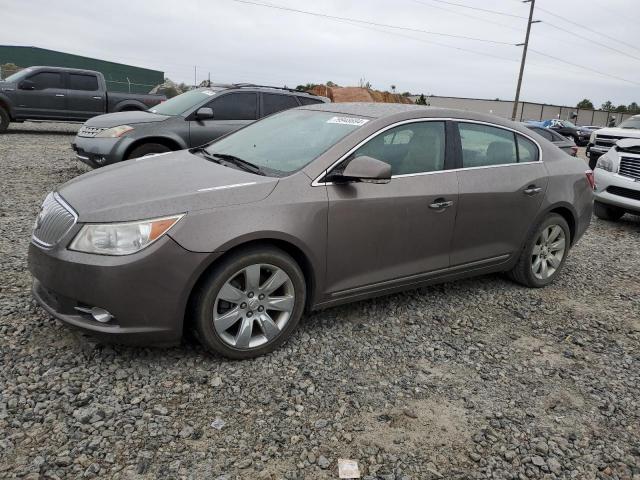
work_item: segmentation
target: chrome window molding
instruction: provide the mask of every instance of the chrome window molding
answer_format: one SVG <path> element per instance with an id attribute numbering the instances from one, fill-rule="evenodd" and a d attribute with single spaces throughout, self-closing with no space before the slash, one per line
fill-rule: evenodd
<path id="1" fill-rule="evenodd" d="M 542 163 L 542 149 L 537 140 L 526 134 L 512 128 L 488 122 L 476 120 L 457 118 L 439 118 L 430 117 L 426 118 L 418 118 L 401 121 L 395 123 L 387 126 L 373 133 L 353 147 L 325 170 L 312 181 L 311 186 L 313 187 L 334 185 L 334 182 L 323 182 L 322 179 L 328 175 L 332 170 L 367 142 L 386 131 L 401 125 L 420 122 L 442 122 L 451 121 L 461 123 L 470 123 L 486 125 L 505 130 L 510 131 L 527 139 L 534 143 L 538 151 L 538 160 L 531 162 L 523 162 L 503 164 L 472 167 L 465 167 L 427 172 L 421 172 L 410 174 L 393 175 L 390 179 L 404 178 L 469 170 L 537 164 Z"/>

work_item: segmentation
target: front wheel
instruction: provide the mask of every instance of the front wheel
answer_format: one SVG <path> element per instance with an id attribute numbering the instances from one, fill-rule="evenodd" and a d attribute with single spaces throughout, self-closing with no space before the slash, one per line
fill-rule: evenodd
<path id="1" fill-rule="evenodd" d="M 616 221 L 620 219 L 625 213 L 624 209 L 611 205 L 609 205 L 596 201 L 594 203 L 594 214 L 599 218 L 605 220 L 612 221 Z"/>
<path id="2" fill-rule="evenodd" d="M 0 133 L 5 132 L 8 128 L 10 121 L 10 117 L 7 111 L 1 107 L 0 108 Z"/>
<path id="3" fill-rule="evenodd" d="M 553 282 L 561 270 L 568 255 L 570 244 L 570 229 L 565 219 L 560 215 L 553 213 L 547 216 L 533 231 L 521 252 L 517 264 L 509 273 L 510 277 L 517 282 L 529 287 L 538 288 L 543 287 Z"/>
<path id="4" fill-rule="evenodd" d="M 194 315 L 196 333 L 203 346 L 212 352 L 234 359 L 244 359 L 256 357 L 273 351 L 288 339 L 298 324 L 304 309 L 306 298 L 306 289 L 303 273 L 294 259 L 281 250 L 270 247 L 260 247 L 240 251 L 227 258 L 210 273 L 196 293 Z"/>
<path id="5" fill-rule="evenodd" d="M 169 152 L 172 150 L 170 148 L 162 144 L 156 143 L 147 143 L 134 148 L 131 152 L 127 157 L 127 159 L 133 159 L 156 154 L 161 153 Z"/>

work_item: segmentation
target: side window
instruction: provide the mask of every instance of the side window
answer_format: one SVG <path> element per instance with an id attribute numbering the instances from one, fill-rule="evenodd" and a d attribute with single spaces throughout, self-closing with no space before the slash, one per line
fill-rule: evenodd
<path id="1" fill-rule="evenodd" d="M 354 157 L 366 155 L 388 163 L 391 167 L 393 175 L 413 174 L 443 170 L 445 157 L 445 122 L 432 121 L 434 122 L 418 122 L 401 125 L 386 131 L 373 138 L 354 153 Z"/>
<path id="2" fill-rule="evenodd" d="M 516 135 L 517 139 L 518 152 L 518 156 L 519 162 L 533 162 L 538 161 L 538 149 L 536 145 L 531 141 L 524 137 L 520 135 Z"/>
<path id="3" fill-rule="evenodd" d="M 323 103 L 321 100 L 303 96 L 297 96 L 298 100 L 300 101 L 301 105 L 309 105 Z"/>
<path id="4" fill-rule="evenodd" d="M 214 120 L 255 120 L 257 117 L 257 93 L 241 92 L 243 93 L 233 93 L 227 94 L 218 98 L 208 105 L 214 110 Z"/>
<path id="5" fill-rule="evenodd" d="M 263 103 L 263 108 L 264 106 L 263 116 L 265 116 L 284 110 L 292 108 L 299 106 L 296 100 L 293 96 L 282 94 L 274 94 L 262 93 Z"/>
<path id="6" fill-rule="evenodd" d="M 62 74 L 58 72 L 40 72 L 28 77 L 28 80 L 32 81 L 35 86 L 35 90 L 43 90 L 49 88 L 64 88 L 62 78 Z"/>
<path id="7" fill-rule="evenodd" d="M 515 140 L 513 132 L 496 127 L 481 124 L 463 123 L 459 123 L 458 127 L 461 139 L 463 155 L 463 168 L 508 164 L 517 163 L 517 157 Z"/>
<path id="8" fill-rule="evenodd" d="M 99 89 L 98 84 L 97 77 L 94 75 L 90 75 L 70 73 L 69 76 L 69 90 L 95 91 Z"/>

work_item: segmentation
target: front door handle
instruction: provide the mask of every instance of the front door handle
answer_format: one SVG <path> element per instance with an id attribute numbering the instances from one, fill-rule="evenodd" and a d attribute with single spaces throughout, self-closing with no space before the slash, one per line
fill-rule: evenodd
<path id="1" fill-rule="evenodd" d="M 100 96 L 94 96 L 92 97 L 93 99 L 102 100 L 102 97 Z"/>
<path id="2" fill-rule="evenodd" d="M 534 185 L 529 185 L 523 192 L 525 195 L 532 196 L 539 194 L 542 190 L 542 188 Z"/>
<path id="3" fill-rule="evenodd" d="M 439 198 L 429 205 L 429 208 L 435 210 L 443 210 L 452 206 L 453 205 L 453 201 L 448 201 L 443 198 Z"/>
<path id="4" fill-rule="evenodd" d="M 63 97 L 66 95 L 62 94 L 55 94 L 56 97 Z"/>

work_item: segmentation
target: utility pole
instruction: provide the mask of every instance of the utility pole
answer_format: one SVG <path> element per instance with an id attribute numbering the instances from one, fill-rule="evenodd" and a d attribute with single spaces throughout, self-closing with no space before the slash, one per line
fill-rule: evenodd
<path id="1" fill-rule="evenodd" d="M 535 0 L 523 0 L 523 3 L 530 3 L 530 10 L 527 27 L 525 41 L 523 44 L 518 44 L 515 46 L 523 46 L 523 50 L 521 63 L 517 85 L 516 93 L 513 108 L 512 117 L 512 121 L 516 119 L 519 102 L 521 87 L 526 59 L 529 40 L 531 27 L 532 23 L 538 23 L 541 21 L 533 21 L 533 15 L 535 4 Z"/>
<path id="2" fill-rule="evenodd" d="M 194 65 L 194 88 L 197 88 L 197 66 Z"/>

